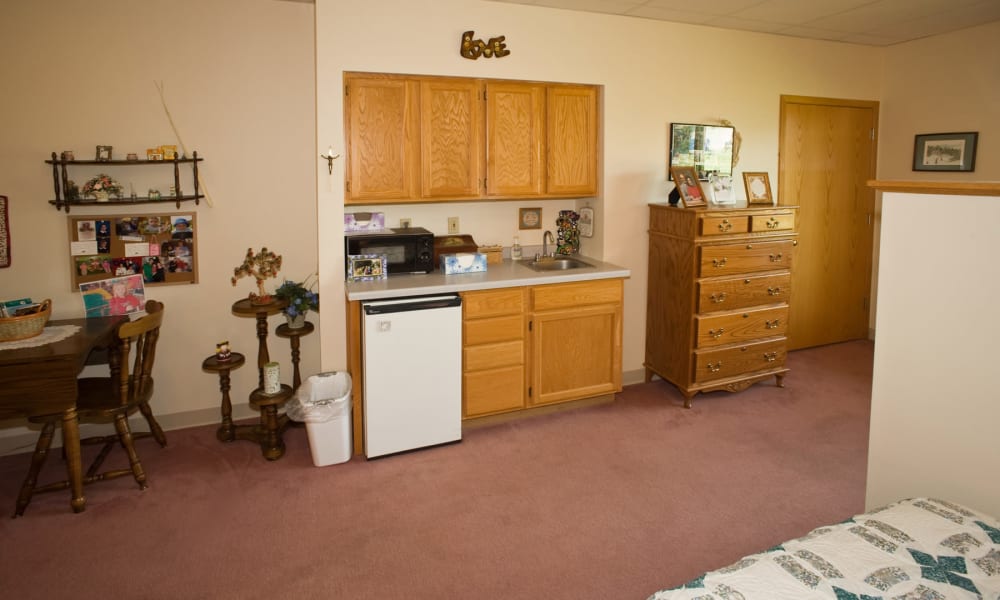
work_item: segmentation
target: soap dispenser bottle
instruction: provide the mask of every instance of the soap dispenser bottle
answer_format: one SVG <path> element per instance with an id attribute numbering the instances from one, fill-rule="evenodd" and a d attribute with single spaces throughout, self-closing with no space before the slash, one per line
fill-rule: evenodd
<path id="1" fill-rule="evenodd" d="M 519 240 L 519 236 L 514 236 L 512 245 L 511 250 L 511 260 L 517 261 L 522 259 L 522 249 Z"/>

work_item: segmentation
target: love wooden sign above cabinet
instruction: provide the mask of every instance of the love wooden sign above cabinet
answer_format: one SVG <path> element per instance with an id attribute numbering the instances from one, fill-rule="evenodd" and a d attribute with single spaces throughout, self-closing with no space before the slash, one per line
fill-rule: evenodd
<path id="1" fill-rule="evenodd" d="M 506 47 L 505 40 L 505 36 L 501 36 L 492 38 L 487 42 L 480 40 L 473 40 L 474 30 L 463 32 L 460 48 L 460 53 L 463 57 L 471 60 L 475 60 L 482 56 L 499 58 L 509 55 L 510 51 Z"/>

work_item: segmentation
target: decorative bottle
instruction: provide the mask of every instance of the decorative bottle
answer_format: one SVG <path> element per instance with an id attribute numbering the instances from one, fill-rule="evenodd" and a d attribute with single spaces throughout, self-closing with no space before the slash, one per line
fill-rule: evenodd
<path id="1" fill-rule="evenodd" d="M 522 249 L 519 240 L 519 236 L 514 236 L 512 245 L 511 250 L 511 260 L 522 260 Z"/>

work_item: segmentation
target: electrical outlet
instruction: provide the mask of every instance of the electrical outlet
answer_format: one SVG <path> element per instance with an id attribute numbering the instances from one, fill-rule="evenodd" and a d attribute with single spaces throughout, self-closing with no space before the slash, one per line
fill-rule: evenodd
<path id="1" fill-rule="evenodd" d="M 407 228 L 411 227 L 411 219 L 409 218 L 400 218 L 399 221 L 399 227 L 402 228 Z"/>
<path id="2" fill-rule="evenodd" d="M 447 230 L 449 234 L 455 234 L 459 233 L 459 217 L 448 217 L 448 228 Z"/>

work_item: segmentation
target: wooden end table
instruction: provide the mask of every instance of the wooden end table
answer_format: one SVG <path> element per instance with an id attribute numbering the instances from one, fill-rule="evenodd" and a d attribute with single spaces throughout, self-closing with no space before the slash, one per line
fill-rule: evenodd
<path id="1" fill-rule="evenodd" d="M 258 388 L 263 389 L 263 366 L 270 361 L 267 344 L 268 330 L 267 320 L 269 316 L 277 314 L 287 306 L 287 301 L 275 298 L 271 302 L 263 304 L 252 303 L 248 297 L 235 302 L 232 306 L 232 313 L 241 317 L 256 317 L 257 335 L 259 341 L 257 365 L 259 374 L 258 383 Z"/>
<path id="2" fill-rule="evenodd" d="M 292 328 L 286 323 L 278 326 L 275 333 L 280 337 L 286 338 L 290 339 L 291 353 L 291 358 L 293 365 L 293 389 L 297 390 L 301 384 L 301 380 L 299 368 L 300 352 L 300 337 L 310 334 L 314 331 L 314 325 L 310 322 L 306 321 L 302 327 L 296 328 Z"/>
<path id="3" fill-rule="evenodd" d="M 231 418 L 232 412 L 232 406 L 230 396 L 230 371 L 240 367 L 245 363 L 245 357 L 242 353 L 232 352 L 229 359 L 220 360 L 215 354 L 203 360 L 202 370 L 219 373 L 220 389 L 222 395 L 221 408 L 222 423 L 215 435 L 219 441 L 228 442 L 236 439 L 236 429 Z"/>
<path id="4" fill-rule="evenodd" d="M 250 404 L 261 411 L 259 426 L 247 426 L 252 428 L 247 437 L 243 437 L 239 439 L 250 439 L 259 443 L 264 457 L 268 460 L 276 460 L 282 457 L 285 452 L 285 445 L 283 441 L 283 433 L 290 423 L 286 414 L 277 415 L 277 409 L 285 404 L 293 395 L 294 391 L 290 386 L 282 384 L 280 390 L 273 394 L 267 394 L 261 389 L 254 390 L 250 395 Z"/>

